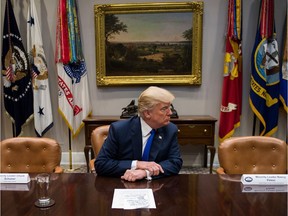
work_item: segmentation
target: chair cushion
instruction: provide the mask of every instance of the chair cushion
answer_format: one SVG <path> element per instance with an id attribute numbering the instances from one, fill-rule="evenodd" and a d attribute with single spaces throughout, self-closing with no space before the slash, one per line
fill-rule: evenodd
<path id="1" fill-rule="evenodd" d="M 91 136 L 91 142 L 93 151 L 95 158 L 94 157 L 91 161 L 90 159 L 89 166 L 90 172 L 94 173 L 96 172 L 95 169 L 94 162 L 95 164 L 95 159 L 97 156 L 104 142 L 108 135 L 109 131 L 110 125 L 103 125 L 98 127 L 97 127 L 92 131 Z"/>
<path id="2" fill-rule="evenodd" d="M 22 172 L 29 173 L 50 172 L 54 172 L 56 168 L 59 169 L 61 158 L 61 149 L 58 143 L 53 139 L 48 138 L 26 137 L 18 137 L 14 138 L 11 138 L 1 141 L 1 172 Z"/>
<path id="3" fill-rule="evenodd" d="M 272 174 L 283 174 L 287 173 L 287 146 L 285 142 L 279 139 L 271 137 L 255 136 L 248 136 L 244 137 L 236 137 L 224 140 L 218 147 L 218 154 L 220 165 L 220 167 L 224 169 L 225 173 L 230 174 Z"/>
<path id="4" fill-rule="evenodd" d="M 99 127 L 98 127 L 93 130 L 91 134 L 91 141 L 92 147 L 96 158 L 104 142 L 108 135 L 110 125 L 104 125 Z"/>

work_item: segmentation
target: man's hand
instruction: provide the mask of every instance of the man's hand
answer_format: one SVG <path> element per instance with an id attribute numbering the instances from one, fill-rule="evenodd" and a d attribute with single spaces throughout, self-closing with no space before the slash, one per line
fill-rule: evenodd
<path id="1" fill-rule="evenodd" d="M 148 170 L 150 172 L 151 176 L 155 176 L 159 175 L 160 171 L 162 173 L 164 173 L 164 171 L 162 167 L 158 164 L 154 162 L 141 161 L 137 161 L 137 168 L 135 169 Z"/>
<path id="2" fill-rule="evenodd" d="M 142 179 L 146 177 L 146 171 L 144 170 L 139 170 L 141 169 L 136 170 L 132 170 L 128 169 L 128 171 L 127 169 L 123 176 L 121 176 L 121 179 L 132 182 L 136 182 L 134 181 L 138 180 Z"/>

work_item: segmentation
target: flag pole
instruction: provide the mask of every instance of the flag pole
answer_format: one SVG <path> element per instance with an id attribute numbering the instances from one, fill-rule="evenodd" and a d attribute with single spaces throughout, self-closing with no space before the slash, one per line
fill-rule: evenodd
<path id="1" fill-rule="evenodd" d="M 288 145 L 288 127 L 286 127 L 286 131 L 284 132 L 284 136 L 286 136 L 285 141 Z M 286 126 L 288 122 L 288 115 L 286 115 Z M 283 108 L 284 110 L 284 107 Z M 287 114 L 288 114 L 288 113 L 287 112 Z M 285 122 L 285 121 L 284 120 L 284 122 Z"/>
<path id="2" fill-rule="evenodd" d="M 69 128 L 68 127 L 69 139 L 69 167 L 71 171 L 72 169 L 72 154 L 71 139 L 71 132 Z"/>
<path id="3" fill-rule="evenodd" d="M 72 160 L 72 152 L 71 137 L 71 132 L 68 126 L 69 141 L 69 169 L 66 171 L 71 172 L 72 172 L 78 169 L 77 167 L 77 169 L 73 169 Z"/>
<path id="4" fill-rule="evenodd" d="M 68 172 L 72 172 L 76 170 L 74 168 L 73 170 L 72 161 L 72 153 L 71 138 L 71 132 L 68 126 L 68 132 L 69 136 L 68 134 L 69 138 L 69 169 L 67 169 Z"/>
<path id="5" fill-rule="evenodd" d="M 15 137 L 15 125 L 16 124 L 12 123 L 12 129 L 13 137 Z"/>
<path id="6" fill-rule="evenodd" d="M 256 116 L 254 113 L 253 118 L 253 125 L 252 136 L 255 136 L 256 120 Z"/>

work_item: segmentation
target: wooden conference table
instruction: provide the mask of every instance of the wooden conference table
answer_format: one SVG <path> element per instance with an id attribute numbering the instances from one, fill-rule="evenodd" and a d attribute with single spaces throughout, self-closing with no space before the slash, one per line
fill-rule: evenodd
<path id="1" fill-rule="evenodd" d="M 1 215 L 5 216 L 45 215 L 60 216 L 79 215 L 83 216 L 90 215 L 110 215 L 114 216 L 121 215 L 127 215 L 131 216 L 136 215 L 166 215 L 179 215 L 183 216 L 188 215 L 195 215 L 212 216 L 222 215 L 240 216 L 259 215 L 264 216 L 273 215 L 282 216 L 287 215 L 287 192 L 259 192 L 255 193 L 247 192 L 242 192 L 242 182 L 226 180 L 215 174 L 195 174 L 187 175 L 183 174 L 176 176 L 155 180 L 148 182 L 145 180 L 134 183 L 124 182 L 117 178 L 97 177 L 93 174 L 85 173 L 65 173 L 63 174 L 52 174 L 52 180 L 50 189 L 50 197 L 55 200 L 55 205 L 47 209 L 43 209 L 33 206 L 36 199 L 36 183 L 33 179 L 28 186 L 28 191 L 11 191 L 1 190 Z M 152 188 L 156 205 L 156 209 L 138 209 L 134 210 L 112 209 L 111 207 L 115 188 Z M 231 176 L 239 180 L 238 176 Z"/>

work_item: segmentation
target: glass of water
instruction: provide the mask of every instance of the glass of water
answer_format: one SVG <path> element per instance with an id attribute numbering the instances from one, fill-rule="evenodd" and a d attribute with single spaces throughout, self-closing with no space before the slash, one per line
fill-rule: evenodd
<path id="1" fill-rule="evenodd" d="M 37 200 L 34 204 L 38 207 L 47 207 L 51 206 L 55 204 L 55 201 L 49 197 L 49 193 L 48 195 L 49 190 L 50 178 L 50 174 L 46 173 L 41 173 L 36 176 L 36 182 L 37 196 Z"/>

